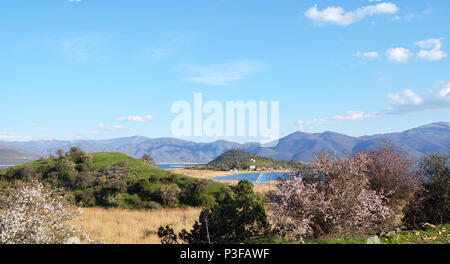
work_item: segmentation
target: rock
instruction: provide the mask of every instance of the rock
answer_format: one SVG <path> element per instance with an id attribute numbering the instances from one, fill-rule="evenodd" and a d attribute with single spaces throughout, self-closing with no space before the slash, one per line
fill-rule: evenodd
<path id="1" fill-rule="evenodd" d="M 421 225 L 422 229 L 425 230 L 432 229 L 436 228 L 436 226 L 432 224 L 428 223 L 425 223 Z"/>
<path id="2" fill-rule="evenodd" d="M 395 231 L 391 231 L 387 233 L 386 236 L 389 237 L 394 235 L 398 233 Z"/>
<path id="3" fill-rule="evenodd" d="M 69 238 L 66 242 L 66 244 L 81 244 L 81 242 L 79 238 L 77 237 L 73 237 Z"/>
<path id="4" fill-rule="evenodd" d="M 378 236 L 371 236 L 373 237 L 369 237 L 367 240 L 366 244 L 381 244 L 381 242 Z"/>

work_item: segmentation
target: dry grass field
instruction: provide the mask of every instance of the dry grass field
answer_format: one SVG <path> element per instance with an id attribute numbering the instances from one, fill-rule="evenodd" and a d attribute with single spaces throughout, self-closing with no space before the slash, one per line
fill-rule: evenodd
<path id="1" fill-rule="evenodd" d="M 276 181 L 270 181 L 272 182 L 267 182 L 263 184 L 255 185 L 254 188 L 254 192 L 264 195 L 270 191 L 273 190 L 275 190 L 276 186 L 279 183 Z M 219 182 L 232 186 L 238 185 L 237 184 L 240 182 L 237 180 L 224 180 L 222 181 Z"/>
<path id="2" fill-rule="evenodd" d="M 173 223 L 173 227 L 177 233 L 183 229 L 190 230 L 196 219 L 198 219 L 201 209 L 197 208 L 180 208 L 152 210 L 136 210 L 116 209 L 84 208 L 83 213 L 77 224 L 81 226 L 94 239 L 103 238 L 107 244 L 159 244 L 160 240 L 157 235 L 157 231 L 159 227 Z"/>

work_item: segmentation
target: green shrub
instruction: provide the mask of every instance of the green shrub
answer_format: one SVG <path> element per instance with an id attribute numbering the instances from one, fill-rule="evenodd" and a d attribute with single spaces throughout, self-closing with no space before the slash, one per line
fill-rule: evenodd
<path id="1" fill-rule="evenodd" d="M 152 197 L 153 188 L 151 183 L 148 180 L 144 179 L 139 179 L 139 180 L 132 184 L 131 188 L 130 186 L 130 191 L 133 193 L 138 194 L 141 198 L 143 200 L 150 200 Z"/>
<path id="2" fill-rule="evenodd" d="M 163 205 L 168 206 L 172 206 L 177 205 L 175 204 L 179 202 L 179 199 L 181 192 L 180 188 L 176 185 L 175 184 L 172 184 L 168 185 L 164 185 L 158 188 L 156 192 L 156 195 Z"/>
<path id="3" fill-rule="evenodd" d="M 69 152 L 71 157 L 71 159 L 76 165 L 76 169 L 79 171 L 86 171 L 92 164 L 92 158 L 79 148 L 77 147 L 72 147 Z"/>
<path id="4" fill-rule="evenodd" d="M 450 155 L 444 154 L 440 155 L 432 154 L 421 159 L 420 163 L 420 170 L 423 175 L 422 189 L 418 192 L 409 204 L 404 210 L 404 215 L 403 222 L 407 227 L 412 228 L 420 227 L 421 223 L 427 222 L 432 224 L 439 225 L 450 223 Z"/>
<path id="5" fill-rule="evenodd" d="M 261 196 L 253 192 L 253 186 L 248 180 L 244 181 L 240 181 L 238 185 L 226 192 L 223 199 L 218 201 L 211 206 L 203 209 L 198 221 L 193 225 L 193 229 L 190 232 L 183 230 L 176 236 L 170 226 L 160 227 L 158 234 L 162 239 L 162 243 L 176 243 L 181 240 L 190 244 L 223 243 L 234 243 L 248 240 L 255 237 L 269 234 L 270 228 Z"/>
<path id="6" fill-rule="evenodd" d="M 125 193 L 121 195 L 119 202 L 119 207 L 125 209 L 132 209 L 139 208 L 142 206 L 142 202 L 139 196 L 135 194 L 133 195 L 127 194 L 129 193 Z"/>
<path id="7" fill-rule="evenodd" d="M 51 172 L 55 172 L 59 184 L 63 186 L 66 186 L 71 184 L 74 179 L 75 175 L 75 170 L 74 165 L 71 161 L 64 159 L 60 160 L 58 160 L 53 167 L 52 166 Z"/>
<path id="8" fill-rule="evenodd" d="M 183 199 L 184 203 L 194 206 L 207 206 L 214 203 L 215 199 L 214 196 L 208 194 L 208 183 L 203 181 L 190 181 L 186 183 L 183 194 Z"/>

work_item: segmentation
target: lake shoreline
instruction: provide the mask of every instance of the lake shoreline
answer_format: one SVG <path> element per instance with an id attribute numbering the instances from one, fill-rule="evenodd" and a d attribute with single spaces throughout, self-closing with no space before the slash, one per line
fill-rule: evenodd
<path id="1" fill-rule="evenodd" d="M 197 178 L 206 179 L 210 179 L 220 177 L 235 175 L 244 174 L 248 174 L 252 173 L 256 174 L 261 173 L 288 173 L 292 171 L 288 170 L 274 170 L 268 171 L 270 170 L 262 171 L 225 171 L 203 170 L 197 170 L 181 168 L 176 168 L 168 170 L 171 171 L 171 172 Z"/>

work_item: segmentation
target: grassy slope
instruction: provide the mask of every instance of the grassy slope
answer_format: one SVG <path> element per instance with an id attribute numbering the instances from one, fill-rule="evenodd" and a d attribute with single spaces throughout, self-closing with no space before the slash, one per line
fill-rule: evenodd
<path id="1" fill-rule="evenodd" d="M 125 161 L 127 165 L 138 178 L 148 178 L 149 175 L 155 175 L 153 176 L 163 177 L 167 175 L 166 171 L 157 167 L 151 165 L 140 160 L 133 158 L 121 153 L 110 153 L 104 152 L 106 153 L 98 153 L 90 154 L 92 157 L 92 164 L 91 169 L 98 170 L 104 168 L 108 166 L 119 164 L 120 162 Z"/>
<path id="2" fill-rule="evenodd" d="M 167 171 L 164 170 L 126 155 L 121 153 L 111 152 L 106 152 L 102 153 L 95 153 L 89 154 L 92 158 L 92 164 L 89 169 L 92 171 L 97 170 L 113 165 L 117 165 L 124 161 L 126 162 L 126 166 L 129 167 L 134 175 L 139 178 L 147 178 L 150 176 L 157 176 L 161 178 L 167 175 Z M 27 163 L 15 166 L 10 168 L 19 168 L 23 166 L 27 166 L 37 170 L 47 169 L 54 166 L 56 162 L 56 159 L 49 159 L 47 160 L 40 160 Z M 70 155 L 67 159 L 71 159 Z"/>
<path id="3" fill-rule="evenodd" d="M 136 159 L 121 153 L 111 152 L 104 152 L 102 153 L 95 153 L 89 154 L 92 158 L 92 166 L 88 169 L 93 170 L 97 170 L 113 165 L 117 165 L 121 163 L 119 162 L 126 161 L 128 166 L 134 172 L 137 177 L 144 177 L 150 175 L 154 175 L 163 177 L 167 173 L 164 170 L 146 163 L 145 163 L 138 159 Z M 34 169 L 45 168 L 51 167 L 55 165 L 56 160 L 52 159 L 51 160 L 35 161 L 15 166 L 16 167 L 28 166 Z M 69 155 L 68 160 L 72 159 Z"/>

